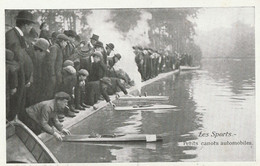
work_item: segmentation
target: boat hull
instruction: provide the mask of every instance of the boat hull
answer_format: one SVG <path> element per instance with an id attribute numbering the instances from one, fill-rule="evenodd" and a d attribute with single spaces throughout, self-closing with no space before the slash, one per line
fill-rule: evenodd
<path id="1" fill-rule="evenodd" d="M 7 163 L 59 163 L 57 159 L 56 158 L 40 139 L 25 125 L 21 122 L 19 121 L 17 122 L 12 122 L 8 124 L 7 125 L 6 129 L 7 135 L 6 148 L 6 158 Z"/>

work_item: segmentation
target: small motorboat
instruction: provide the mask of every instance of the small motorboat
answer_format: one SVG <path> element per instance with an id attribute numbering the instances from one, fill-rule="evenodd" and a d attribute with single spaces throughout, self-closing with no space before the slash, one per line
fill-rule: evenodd
<path id="1" fill-rule="evenodd" d="M 130 101 L 167 101 L 169 100 L 169 96 L 120 96 L 116 98 L 119 100 Z"/>
<path id="2" fill-rule="evenodd" d="M 162 105 L 152 104 L 148 104 L 146 105 L 139 105 L 129 106 L 115 107 L 114 110 L 119 111 L 125 111 L 140 110 L 153 110 L 168 109 L 173 109 L 177 107 L 173 105 Z"/>
<path id="3" fill-rule="evenodd" d="M 143 134 L 131 134 L 119 135 L 107 134 L 105 135 L 65 135 L 63 138 L 63 142 L 153 142 L 162 141 L 162 137 L 157 135 Z"/>
<path id="4" fill-rule="evenodd" d="M 202 67 L 198 66 L 193 67 L 189 66 L 180 66 L 180 70 L 183 71 L 196 70 L 200 69 Z"/>

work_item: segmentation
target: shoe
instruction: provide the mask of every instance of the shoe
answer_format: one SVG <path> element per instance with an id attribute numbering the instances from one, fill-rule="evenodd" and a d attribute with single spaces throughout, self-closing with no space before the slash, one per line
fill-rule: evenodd
<path id="1" fill-rule="evenodd" d="M 83 103 L 80 105 L 86 108 L 91 108 L 91 106 L 84 103 Z"/>
<path id="2" fill-rule="evenodd" d="M 63 114 L 58 114 L 58 119 L 64 119 L 65 117 L 65 115 Z"/>
<path id="3" fill-rule="evenodd" d="M 79 106 L 76 107 L 76 109 L 81 110 L 85 110 L 85 108 L 79 105 Z"/>
<path id="4" fill-rule="evenodd" d="M 86 104 L 82 103 L 81 106 L 85 108 L 89 108 L 88 107 Z"/>
<path id="5" fill-rule="evenodd" d="M 74 108 L 76 107 L 72 106 L 70 107 L 70 111 L 75 113 L 79 113 L 79 111 Z"/>
<path id="6" fill-rule="evenodd" d="M 65 115 L 65 116 L 70 117 L 75 117 L 76 116 L 74 112 L 72 112 L 69 110 L 68 110 Z"/>

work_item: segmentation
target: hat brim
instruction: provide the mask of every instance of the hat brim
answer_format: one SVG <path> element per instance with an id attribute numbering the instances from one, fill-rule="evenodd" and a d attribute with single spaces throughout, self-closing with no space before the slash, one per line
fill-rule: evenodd
<path id="1" fill-rule="evenodd" d="M 100 79 L 100 81 L 110 86 L 112 86 L 112 84 L 107 82 L 102 79 Z"/>
<path id="2" fill-rule="evenodd" d="M 112 50 L 113 50 L 115 49 L 111 48 L 107 43 L 106 46 Z"/>
<path id="3" fill-rule="evenodd" d="M 98 41 L 98 39 L 92 37 L 89 39 L 92 39 L 96 41 Z"/>
<path id="4" fill-rule="evenodd" d="M 16 20 L 23 20 L 28 21 L 34 24 L 36 24 L 36 22 L 35 21 L 24 18 L 16 18 Z"/>
<path id="5" fill-rule="evenodd" d="M 99 45 L 95 45 L 95 47 L 105 48 L 104 47 L 104 46 Z"/>

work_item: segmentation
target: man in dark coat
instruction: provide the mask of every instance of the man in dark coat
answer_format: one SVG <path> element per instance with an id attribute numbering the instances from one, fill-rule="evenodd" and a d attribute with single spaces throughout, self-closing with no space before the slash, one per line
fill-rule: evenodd
<path id="1" fill-rule="evenodd" d="M 88 71 L 89 73 L 93 72 L 91 71 L 92 65 L 94 62 L 94 60 L 91 52 L 91 48 L 86 44 L 82 47 L 81 47 L 80 51 L 78 53 L 80 63 L 80 67 L 78 68 L 83 69 L 84 69 Z"/>
<path id="2" fill-rule="evenodd" d="M 96 48 L 94 48 L 96 44 L 99 40 L 99 36 L 95 34 L 93 34 L 91 38 L 90 39 L 90 40 L 87 44 L 90 49 L 90 52 L 91 54 L 94 53 L 95 49 Z"/>
<path id="3" fill-rule="evenodd" d="M 113 68 L 116 63 L 121 59 L 121 55 L 118 53 L 116 53 L 113 57 L 113 58 L 108 61 L 109 67 L 110 69 Z"/>
<path id="4" fill-rule="evenodd" d="M 16 18 L 16 27 L 6 32 L 6 48 L 11 50 L 14 54 L 14 60 L 19 63 L 20 69 L 19 67 L 18 74 L 18 80 L 17 93 L 14 94 L 14 99 L 10 104 L 12 108 L 13 112 L 12 118 L 11 116 L 10 119 L 14 119 L 17 114 L 21 114 L 18 112 L 24 112 L 25 108 L 25 103 L 26 87 L 30 86 L 30 82 L 27 82 L 26 78 L 25 69 L 25 63 L 26 59 L 25 59 L 28 55 L 26 51 L 25 52 L 26 44 L 24 36 L 24 35 L 29 33 L 32 27 L 32 24 L 35 23 L 33 19 L 33 15 L 29 12 L 25 10 L 20 12 L 19 12 L 17 17 Z"/>
<path id="5" fill-rule="evenodd" d="M 106 44 L 105 50 L 106 56 L 106 61 L 104 58 L 104 62 L 107 62 L 107 65 L 110 65 L 108 64 L 111 59 L 113 58 L 113 54 L 115 54 L 111 51 L 114 51 L 114 44 L 112 43 L 108 43 L 110 44 Z"/>
<path id="6" fill-rule="evenodd" d="M 10 100 L 12 100 L 13 96 L 16 92 L 17 91 L 18 81 L 17 72 L 19 68 L 19 64 L 15 61 L 13 60 L 14 58 L 14 53 L 11 51 L 7 49 L 6 50 L 6 119 L 9 120 L 13 120 L 9 118 L 12 117 L 12 110 L 10 110 Z"/>
<path id="7" fill-rule="evenodd" d="M 135 46 L 134 48 L 133 46 L 135 57 L 135 61 L 137 65 L 139 73 L 141 74 L 142 80 L 145 80 L 144 71 L 144 55 L 141 47 L 139 47 Z"/>
<path id="8" fill-rule="evenodd" d="M 80 69 L 77 73 L 77 83 L 75 87 L 75 106 L 76 106 L 75 108 L 80 110 L 84 110 L 86 106 L 84 103 L 85 101 L 86 90 L 85 86 L 87 82 L 87 78 L 89 74 L 87 70 L 83 69 Z"/>
<path id="9" fill-rule="evenodd" d="M 56 43 L 52 46 L 50 48 L 50 61 L 48 61 L 52 64 L 49 64 L 51 75 L 52 73 L 53 78 L 50 82 L 50 80 L 45 80 L 48 81 L 50 84 L 50 91 L 51 89 L 50 97 L 52 98 L 54 94 L 55 90 L 57 92 L 59 86 L 60 88 L 62 81 L 62 73 L 63 55 L 63 50 L 65 47 L 69 39 L 66 35 L 62 34 L 57 35 L 57 39 Z M 45 78 L 48 79 L 50 78 Z M 53 89 L 54 87 L 54 91 Z M 46 88 L 47 90 L 47 87 Z"/>
<path id="10" fill-rule="evenodd" d="M 74 89 L 76 85 L 77 78 L 76 75 L 76 71 L 73 66 L 65 66 L 62 71 L 62 83 L 60 87 L 59 86 L 59 91 L 61 91 L 65 92 L 70 95 L 71 99 L 68 103 L 68 106 L 66 110 L 65 115 L 69 117 L 73 117 L 76 115 L 73 113 L 77 113 L 80 111 L 75 110 L 74 101 Z"/>
<path id="11" fill-rule="evenodd" d="M 70 59 L 70 57 L 73 53 L 74 54 L 76 47 L 75 43 L 77 34 L 76 33 L 76 32 L 72 30 L 67 30 L 69 31 L 64 31 L 64 34 L 69 37 L 69 41 L 68 39 L 67 44 L 65 48 L 64 53 L 63 61 Z"/>
<path id="12" fill-rule="evenodd" d="M 107 64 L 107 54 L 105 50 L 102 42 L 98 41 L 97 41 L 94 47 L 95 48 L 95 52 L 100 52 L 102 56 L 101 62 L 102 61 L 106 66 Z"/>
<path id="13" fill-rule="evenodd" d="M 43 73 L 45 67 L 44 64 L 44 60 L 47 53 L 49 53 L 48 47 L 49 49 L 49 42 L 45 39 L 41 38 L 36 41 L 37 42 L 33 45 L 33 49 L 30 56 L 32 60 L 34 68 L 33 69 L 33 83 L 30 90 L 27 94 L 28 97 L 27 97 L 30 102 L 27 106 L 29 106 L 35 104 L 44 100 L 43 98 L 43 94 L 45 90 L 44 77 L 43 79 L 44 73 L 44 71 Z"/>
<path id="14" fill-rule="evenodd" d="M 106 77 L 107 71 L 107 67 L 102 61 L 102 57 L 101 53 L 96 51 L 92 54 L 93 60 L 94 61 L 91 65 L 91 68 L 89 72 L 88 70 L 89 74 L 89 81 L 97 81 L 104 77 L 105 75 Z"/>
<path id="15" fill-rule="evenodd" d="M 112 95 L 115 94 L 121 90 L 121 92 L 122 90 L 124 94 L 127 95 L 128 93 L 123 83 L 123 80 L 121 79 L 112 77 L 110 78 L 109 79 L 108 77 L 106 78 L 111 80 L 111 85 L 112 86 L 108 87 L 107 91 L 108 95 Z"/>
<path id="16" fill-rule="evenodd" d="M 49 45 L 52 45 L 53 44 L 51 40 L 51 36 L 52 38 L 50 31 L 49 32 L 49 27 L 47 23 L 45 22 L 43 22 L 40 26 L 40 31 L 41 29 L 40 33 L 39 38 L 43 38 L 47 40 L 49 43 Z"/>
<path id="17" fill-rule="evenodd" d="M 87 83 L 86 88 L 86 104 L 89 105 L 94 106 L 94 104 L 96 104 L 101 95 L 102 95 L 105 100 L 111 105 L 114 107 L 116 106 L 111 102 L 111 101 L 108 95 L 107 90 L 110 87 L 108 86 L 112 86 L 111 81 L 111 80 L 106 77 L 104 78 L 103 78 L 98 81 L 92 81 Z"/>
<path id="18" fill-rule="evenodd" d="M 44 101 L 36 104 L 26 109 L 27 117 L 28 121 L 26 123 L 27 126 L 38 135 L 39 134 L 43 131 L 54 136 L 55 137 L 59 140 L 62 140 L 62 135 L 65 134 L 70 134 L 70 131 L 64 128 L 63 127 L 63 126 L 59 121 L 57 116 L 58 112 L 63 112 L 64 108 L 67 106 L 69 99 L 70 101 L 70 96 L 64 92 L 60 92 L 55 95 L 55 99 Z M 53 127 L 54 125 L 59 132 L 55 131 Z"/>

